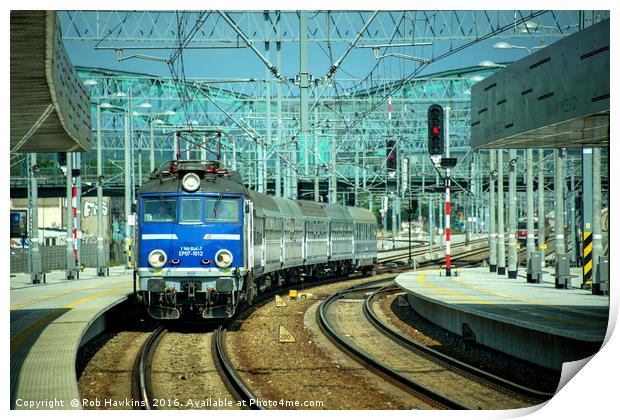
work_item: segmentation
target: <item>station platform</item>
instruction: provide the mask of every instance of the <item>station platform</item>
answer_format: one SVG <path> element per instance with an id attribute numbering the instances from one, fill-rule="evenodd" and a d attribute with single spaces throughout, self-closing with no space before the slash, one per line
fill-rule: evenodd
<path id="1" fill-rule="evenodd" d="M 31 408 L 46 409 L 75 409 L 81 407 L 72 405 L 71 400 L 80 401 L 76 375 L 76 355 L 81 344 L 103 331 L 106 321 L 104 315 L 108 309 L 126 300 L 132 289 L 132 272 L 121 267 L 112 267 L 108 277 L 97 277 L 95 269 L 86 269 L 77 280 L 64 280 L 64 271 L 54 271 L 47 274 L 47 283 L 30 286 L 29 274 L 17 274 L 11 277 L 10 316 L 11 409 Z M 25 406 L 26 402 L 34 406 Z"/>
<path id="2" fill-rule="evenodd" d="M 489 272 L 489 268 L 460 268 L 456 276 L 444 277 L 445 272 L 423 270 L 400 274 L 396 280 L 397 285 L 406 292 L 409 305 L 424 318 L 460 336 L 468 336 L 478 343 L 539 365 L 558 370 L 562 368 L 562 363 L 587 357 L 598 351 L 605 337 L 609 310 L 609 297 L 592 295 L 590 291 L 573 288 L 567 290 L 555 289 L 552 276 L 547 272 L 540 284 L 529 284 L 522 278 L 512 279 Z M 577 275 L 573 284 L 580 284 Z"/>

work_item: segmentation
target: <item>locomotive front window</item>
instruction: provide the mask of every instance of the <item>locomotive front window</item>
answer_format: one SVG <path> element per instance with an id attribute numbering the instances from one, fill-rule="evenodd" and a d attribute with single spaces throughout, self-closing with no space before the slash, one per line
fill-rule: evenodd
<path id="1" fill-rule="evenodd" d="M 176 222 L 177 202 L 176 198 L 172 199 L 150 198 L 145 198 L 143 201 L 144 213 L 144 222 Z"/>
<path id="2" fill-rule="evenodd" d="M 201 198 L 183 198 L 181 201 L 181 223 L 199 223 L 202 221 L 201 212 Z"/>
<path id="3" fill-rule="evenodd" d="M 211 197 L 206 199 L 206 217 L 208 221 L 229 222 L 237 222 L 239 219 L 238 201 L 234 199 L 214 198 Z"/>

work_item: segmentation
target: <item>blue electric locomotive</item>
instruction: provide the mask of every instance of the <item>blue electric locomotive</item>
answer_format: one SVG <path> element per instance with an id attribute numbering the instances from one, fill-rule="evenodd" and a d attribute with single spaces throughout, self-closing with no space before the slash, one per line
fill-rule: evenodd
<path id="1" fill-rule="evenodd" d="M 370 271 L 376 263 L 376 220 L 371 212 L 364 209 L 273 197 L 246 189 L 238 173 L 221 168 L 217 162 L 193 161 L 172 161 L 159 170 L 155 171 L 139 191 L 136 236 L 136 254 L 135 287 L 138 301 L 144 303 L 150 316 L 159 319 L 177 319 L 185 315 L 198 315 L 205 319 L 231 317 L 242 302 L 250 304 L 255 296 L 269 287 L 297 281 L 303 276 L 323 276 L 329 273 L 347 273 L 355 270 Z"/>

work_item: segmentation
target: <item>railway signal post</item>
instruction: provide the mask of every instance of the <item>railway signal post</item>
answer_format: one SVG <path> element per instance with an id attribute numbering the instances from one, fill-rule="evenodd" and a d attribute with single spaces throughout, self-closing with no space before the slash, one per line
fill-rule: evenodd
<path id="1" fill-rule="evenodd" d="M 444 110 L 439 104 L 432 104 L 428 110 L 428 149 L 433 163 L 436 168 L 444 168 L 446 175 L 444 179 L 445 191 L 445 227 L 446 259 L 446 276 L 451 276 L 450 230 L 450 190 L 451 186 L 450 171 L 456 164 L 456 158 L 449 158 L 449 142 L 447 147 L 445 147 L 446 157 L 443 157 L 444 153 L 444 123 L 445 119 Z"/>

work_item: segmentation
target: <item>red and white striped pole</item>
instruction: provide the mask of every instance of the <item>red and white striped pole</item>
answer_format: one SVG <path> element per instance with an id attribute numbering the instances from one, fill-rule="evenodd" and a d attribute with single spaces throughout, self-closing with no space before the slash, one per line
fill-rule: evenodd
<path id="1" fill-rule="evenodd" d="M 445 226 L 445 232 L 446 254 L 446 276 L 450 277 L 451 275 L 450 247 L 450 170 L 449 167 L 446 171 L 446 203 Z"/>
<path id="2" fill-rule="evenodd" d="M 73 218 L 73 236 L 74 258 L 76 270 L 78 267 L 78 245 L 77 238 L 78 234 L 77 229 L 77 187 L 75 182 L 75 178 L 72 177 L 72 196 Z"/>

